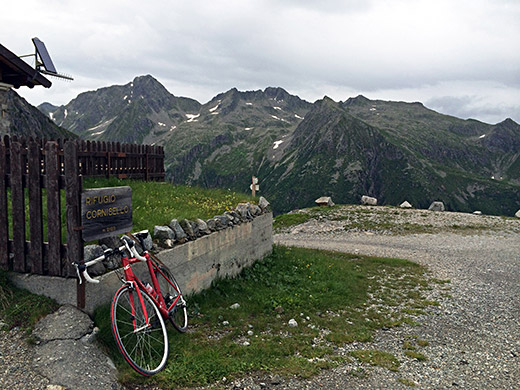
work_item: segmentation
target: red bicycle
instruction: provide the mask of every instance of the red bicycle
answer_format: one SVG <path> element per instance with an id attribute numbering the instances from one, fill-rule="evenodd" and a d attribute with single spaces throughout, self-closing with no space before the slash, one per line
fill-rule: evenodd
<path id="1" fill-rule="evenodd" d="M 151 376 L 159 372 L 165 367 L 168 356 L 168 336 L 164 320 L 168 319 L 179 332 L 185 332 L 188 325 L 186 303 L 179 286 L 169 269 L 154 256 L 145 251 L 142 256 L 137 251 L 134 240 L 125 235 L 122 239 L 123 245 L 119 248 L 105 250 L 103 255 L 82 265 L 75 264 L 78 274 L 83 275 L 84 279 L 92 283 L 100 282 L 91 278 L 87 272 L 87 268 L 116 253 L 122 254 L 123 275 L 121 275 L 123 286 L 116 292 L 112 302 L 111 311 L 112 330 L 117 346 L 125 359 L 135 371 L 146 376 Z M 131 265 L 139 262 L 146 262 L 152 284 L 141 281 L 132 270 Z M 144 249 L 144 239 L 148 233 L 142 232 L 134 235 L 139 242 Z"/>

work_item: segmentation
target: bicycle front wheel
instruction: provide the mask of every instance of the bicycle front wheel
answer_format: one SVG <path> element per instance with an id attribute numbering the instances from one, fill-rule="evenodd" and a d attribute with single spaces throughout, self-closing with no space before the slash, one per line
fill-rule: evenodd
<path id="1" fill-rule="evenodd" d="M 119 289 L 113 298 L 111 313 L 112 331 L 118 347 L 123 356 L 133 369 L 144 376 L 151 376 L 159 372 L 165 367 L 168 356 L 168 338 L 165 324 L 158 308 L 149 296 L 142 292 L 142 303 L 134 287 L 126 285 Z M 149 321 L 146 321 L 145 309 Z"/>

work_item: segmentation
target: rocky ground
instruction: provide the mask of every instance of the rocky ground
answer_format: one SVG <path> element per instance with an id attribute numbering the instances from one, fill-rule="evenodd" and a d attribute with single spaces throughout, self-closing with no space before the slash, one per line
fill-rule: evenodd
<path id="1" fill-rule="evenodd" d="M 461 388 L 472 389 L 520 389 L 520 326 L 518 321 L 520 290 L 520 219 L 494 217 L 459 213 L 352 206 L 301 212 L 312 214 L 312 218 L 303 224 L 290 227 L 274 235 L 275 243 L 379 256 L 406 258 L 426 265 L 441 282 L 435 284 L 429 298 L 440 303 L 425 314 L 416 317 L 417 325 L 407 325 L 380 331 L 371 343 L 347 344 L 337 352 L 347 355 L 350 351 L 362 349 L 389 352 L 401 362 L 397 371 L 353 361 L 308 380 L 280 377 L 275 373 L 219 383 L 216 387 L 228 389 L 404 389 L 408 388 L 435 389 Z M 95 388 L 98 383 L 103 388 L 118 388 L 115 377 L 104 357 L 91 349 L 91 344 L 80 334 L 91 332 L 92 324 L 87 320 L 74 319 L 80 314 L 62 310 L 38 327 L 34 336 L 37 345 L 29 345 L 21 331 L 0 332 L 0 389 L 36 389 Z M 77 334 L 69 330 L 63 335 L 48 336 L 49 330 L 69 322 L 89 324 Z M 60 348 L 73 348 L 82 350 L 75 362 L 59 355 Z M 61 371 L 71 367 L 76 374 L 69 376 Z M 97 372 L 107 372 L 107 377 L 97 380 Z M 74 379 L 83 376 L 85 387 Z M 52 383 L 68 383 L 64 387 Z"/>

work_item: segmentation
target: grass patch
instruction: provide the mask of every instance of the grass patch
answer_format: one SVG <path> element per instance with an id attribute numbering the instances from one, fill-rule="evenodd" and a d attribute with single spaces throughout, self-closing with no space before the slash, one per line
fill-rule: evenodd
<path id="1" fill-rule="evenodd" d="M 404 378 L 398 378 L 398 381 L 403 384 L 410 387 L 415 387 L 416 385 L 414 381 Z"/>
<path id="2" fill-rule="evenodd" d="M 59 305 L 53 300 L 47 297 L 34 294 L 22 289 L 17 288 L 10 283 L 5 272 L 0 270 L 0 317 L 6 323 L 8 328 L 20 327 L 28 332 L 30 332 L 36 323 L 42 318 L 58 309 Z"/>
<path id="3" fill-rule="evenodd" d="M 209 289 L 189 298 L 191 328 L 187 334 L 179 335 L 172 330 L 170 341 L 170 360 L 165 370 L 148 381 L 164 389 L 197 386 L 214 383 L 225 377 L 229 379 L 253 372 L 276 372 L 281 375 L 311 376 L 326 368 L 333 367 L 350 358 L 337 355 L 333 347 L 347 342 L 371 340 L 375 331 L 384 327 L 396 326 L 412 320 L 400 310 L 425 299 L 420 294 L 427 284 L 424 268 L 407 260 L 365 257 L 333 252 L 275 246 L 272 255 L 245 270 L 235 279 L 218 281 Z M 145 381 L 127 366 L 118 355 L 110 330 L 109 309 L 105 307 L 96 313 L 95 320 L 101 331 L 98 337 L 112 355 L 121 371 L 123 381 L 130 384 Z M 367 360 L 394 370 L 400 365 L 396 358 L 383 353 L 367 352 Z M 288 326 L 289 319 L 295 319 L 299 324 L 293 328 Z M 235 302 L 241 305 L 236 309 L 230 308 Z"/>
<path id="4" fill-rule="evenodd" d="M 426 361 L 428 357 L 423 354 L 412 350 L 407 350 L 403 353 L 407 356 L 413 359 L 415 359 L 419 361 Z"/>
<path id="5" fill-rule="evenodd" d="M 273 224 L 273 228 L 276 232 L 292 226 L 301 224 L 307 222 L 312 217 L 308 214 L 300 214 L 297 213 L 293 214 L 284 214 L 277 216 L 274 220 Z"/>
<path id="6" fill-rule="evenodd" d="M 393 355 L 389 353 L 381 351 L 375 350 L 359 350 L 357 351 L 352 351 L 351 355 L 361 362 L 369 364 L 373 366 L 380 366 L 386 368 L 391 371 L 398 371 L 399 369 L 400 363 L 397 358 Z"/>

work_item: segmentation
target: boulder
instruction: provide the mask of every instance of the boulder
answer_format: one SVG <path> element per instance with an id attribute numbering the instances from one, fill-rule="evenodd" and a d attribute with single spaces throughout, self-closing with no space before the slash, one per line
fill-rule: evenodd
<path id="1" fill-rule="evenodd" d="M 266 212 L 266 211 L 270 204 L 262 195 L 259 199 L 258 206 L 261 208 L 262 212 Z"/>
<path id="2" fill-rule="evenodd" d="M 199 219 L 199 218 L 195 220 L 196 225 L 197 224 L 200 234 L 203 235 L 210 234 L 211 232 L 211 231 L 208 227 L 207 223 L 201 219 Z"/>
<path id="3" fill-rule="evenodd" d="M 236 208 L 235 210 L 239 216 L 241 220 L 245 222 L 246 221 L 252 220 L 253 216 L 251 215 L 250 208 L 250 204 L 248 203 L 239 203 Z"/>
<path id="4" fill-rule="evenodd" d="M 321 206 L 331 207 L 335 205 L 331 197 L 328 197 L 324 196 L 315 200 L 315 203 Z"/>
<path id="5" fill-rule="evenodd" d="M 515 217 L 520 218 L 520 209 L 515 213 Z"/>
<path id="6" fill-rule="evenodd" d="M 166 226 L 155 226 L 154 228 L 154 232 L 153 234 L 154 238 L 160 241 L 168 239 L 173 240 L 175 239 L 175 234 L 173 230 L 170 227 Z"/>
<path id="7" fill-rule="evenodd" d="M 208 219 L 206 222 L 208 229 L 213 232 L 217 230 L 216 225 L 216 223 L 214 219 Z"/>
<path id="8" fill-rule="evenodd" d="M 429 206 L 428 210 L 433 211 L 445 211 L 445 207 L 443 203 L 444 202 L 439 201 L 435 201 Z"/>
<path id="9" fill-rule="evenodd" d="M 181 226 L 177 219 L 172 219 L 169 225 L 170 229 L 174 232 L 175 236 L 174 238 L 177 242 L 182 243 L 186 242 L 187 238 L 187 234 L 186 233 Z"/>
<path id="10" fill-rule="evenodd" d="M 250 207 L 251 213 L 252 215 L 257 216 L 262 214 L 262 211 L 260 207 L 256 205 L 252 204 Z"/>
<path id="11" fill-rule="evenodd" d="M 184 219 L 180 221 L 179 222 L 179 223 L 181 227 L 187 235 L 190 240 L 192 240 L 196 239 L 198 231 L 198 228 L 195 232 L 194 225 L 191 221 L 187 220 L 188 219 Z"/>
<path id="12" fill-rule="evenodd" d="M 104 251 L 102 247 L 98 245 L 87 245 L 84 249 L 84 257 L 85 263 L 96 258 L 103 255 Z M 98 263 L 89 267 L 88 272 L 90 276 L 97 276 L 105 273 L 106 268 L 102 261 Z"/>
<path id="13" fill-rule="evenodd" d="M 405 202 L 401 203 L 399 207 L 402 208 L 412 208 L 412 205 L 407 201 L 403 201 Z"/>
<path id="14" fill-rule="evenodd" d="M 364 205 L 369 205 L 376 206 L 377 204 L 377 198 L 372 197 L 364 195 L 361 198 L 361 203 Z"/>
<path id="15" fill-rule="evenodd" d="M 482 215 L 482 212 L 478 210 L 476 211 L 474 211 L 473 214 L 476 215 Z"/>

